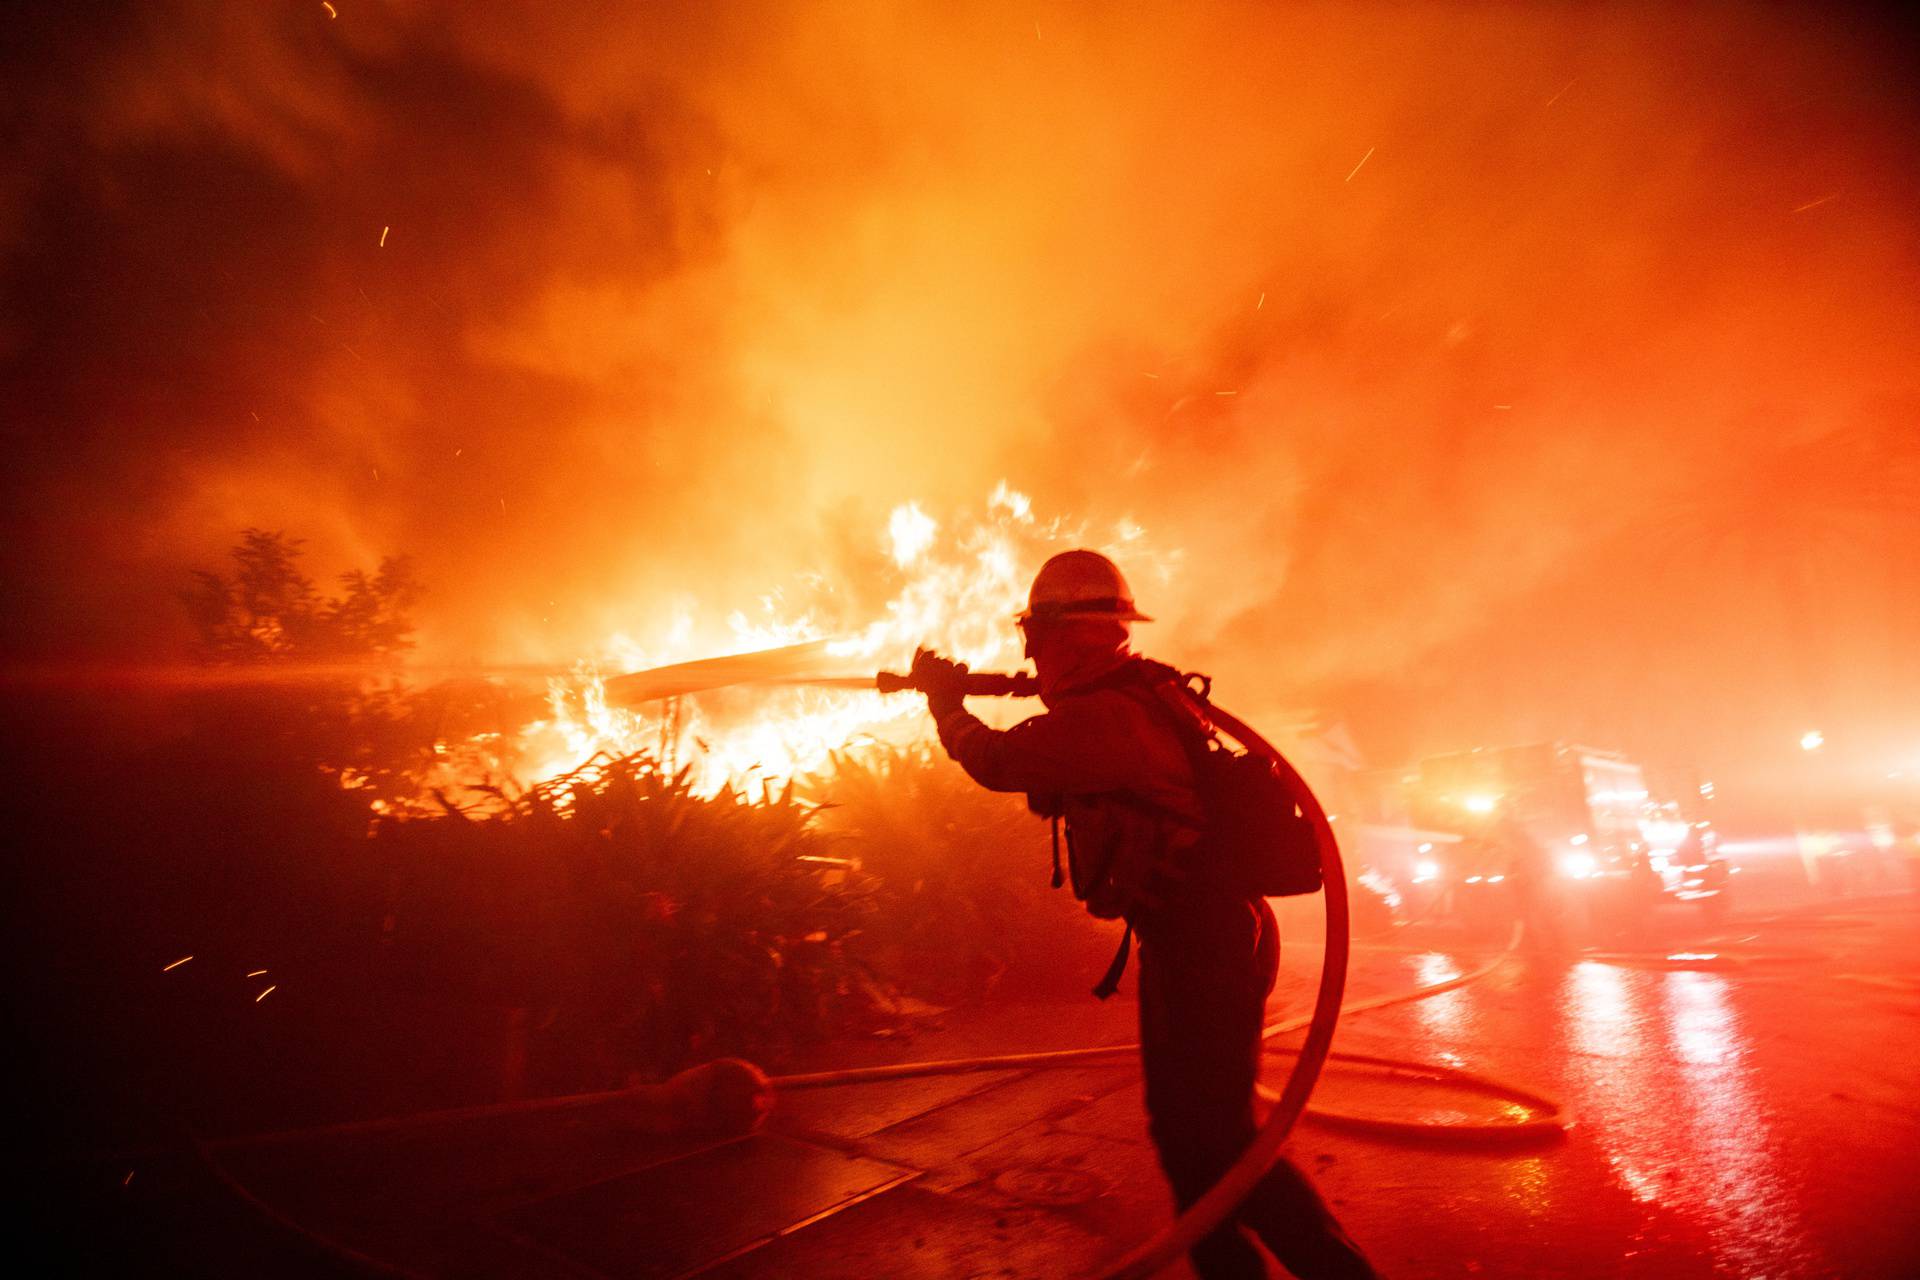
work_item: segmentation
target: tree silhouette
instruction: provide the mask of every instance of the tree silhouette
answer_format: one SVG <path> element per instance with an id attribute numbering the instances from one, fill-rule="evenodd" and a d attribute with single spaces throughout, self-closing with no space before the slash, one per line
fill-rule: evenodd
<path id="1" fill-rule="evenodd" d="M 203 570 L 194 572 L 195 585 L 182 595 L 204 660 L 227 664 L 271 661 L 344 662 L 394 656 L 410 649 L 413 626 L 410 613 L 423 591 L 407 557 L 386 557 L 372 575 L 358 569 L 341 575 L 343 594 L 324 598 L 299 566 L 303 542 L 282 532 L 248 528 L 230 554 L 235 566 L 231 576 Z"/>
<path id="2" fill-rule="evenodd" d="M 287 799 L 318 783 L 327 794 L 322 809 L 343 798 L 362 817 L 375 802 L 396 803 L 418 790 L 416 777 L 432 760 L 436 730 L 426 702 L 402 676 L 395 660 L 412 646 L 412 611 L 423 589 L 406 557 L 387 557 L 372 574 L 358 569 L 341 575 L 338 594 L 323 594 L 301 568 L 302 541 L 282 532 L 248 528 L 232 551 L 230 572 L 197 571 L 181 598 L 196 633 L 198 657 L 208 665 L 257 667 L 262 678 L 209 686 L 190 698 L 191 740 L 209 773 Z"/>

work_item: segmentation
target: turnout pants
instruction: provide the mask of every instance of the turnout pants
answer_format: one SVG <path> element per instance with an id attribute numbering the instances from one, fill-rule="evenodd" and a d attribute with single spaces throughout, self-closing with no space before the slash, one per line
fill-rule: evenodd
<path id="1" fill-rule="evenodd" d="M 1256 1131 L 1253 1103 L 1266 999 L 1275 981 L 1279 956 L 1278 926 L 1266 901 L 1223 900 L 1185 904 L 1137 924 L 1140 947 L 1138 978 L 1140 1031 L 1150 1132 L 1179 1209 L 1184 1211 L 1219 1179 L 1251 1142 Z M 1309 1181 L 1283 1156 L 1223 1226 L 1197 1244 L 1188 1256 L 1201 1280 L 1235 1280 L 1269 1274 L 1249 1231 L 1301 1280 L 1376 1276 L 1365 1256 L 1342 1229 Z"/>

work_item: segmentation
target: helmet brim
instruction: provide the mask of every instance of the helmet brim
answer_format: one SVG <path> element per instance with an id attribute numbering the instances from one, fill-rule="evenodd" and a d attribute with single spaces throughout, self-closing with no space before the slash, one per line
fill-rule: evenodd
<path id="1" fill-rule="evenodd" d="M 1073 610 L 1046 610 L 1038 611 L 1028 608 L 1015 615 L 1014 620 L 1017 624 L 1024 624 L 1037 618 L 1048 621 L 1095 620 L 1130 622 L 1154 622 L 1153 618 L 1134 609 L 1081 611 Z"/>

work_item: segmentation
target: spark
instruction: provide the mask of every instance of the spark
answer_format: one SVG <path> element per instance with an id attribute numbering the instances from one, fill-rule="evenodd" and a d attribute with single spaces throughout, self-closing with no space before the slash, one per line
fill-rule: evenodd
<path id="1" fill-rule="evenodd" d="M 1569 81 L 1557 92 L 1549 98 L 1545 104 L 1545 108 L 1549 108 L 1555 103 L 1577 82 L 1577 78 Z"/>
<path id="2" fill-rule="evenodd" d="M 1512 408 L 1511 404 L 1496 404 L 1491 407 L 1497 410 L 1509 410 Z"/>
<path id="3" fill-rule="evenodd" d="M 1147 372 L 1142 372 L 1140 376 L 1153 380 L 1158 380 L 1159 374 Z"/>
<path id="4" fill-rule="evenodd" d="M 263 976 L 267 974 L 270 970 L 264 969 L 249 972 L 246 976 L 250 978 L 254 977 Z"/>
<path id="5" fill-rule="evenodd" d="M 135 1170 L 129 1170 L 122 1182 L 123 1187 L 129 1185 L 135 1175 Z"/>
<path id="6" fill-rule="evenodd" d="M 330 19 L 337 19 L 338 12 L 334 5 L 326 0 L 322 0 L 322 7 L 326 12 Z"/>
<path id="7" fill-rule="evenodd" d="M 1256 304 L 1256 310 L 1260 310 L 1263 309 L 1266 293 L 1262 291 Z"/>
<path id="8" fill-rule="evenodd" d="M 1217 396 L 1233 396 L 1237 394 L 1237 390 L 1218 390 L 1213 393 Z"/>
<path id="9" fill-rule="evenodd" d="M 169 972 L 193 959 L 193 955 L 187 955 L 163 967 L 163 972 Z"/>
<path id="10" fill-rule="evenodd" d="M 383 226 L 379 241 L 379 247 L 384 248 L 390 229 L 390 225 Z"/>
<path id="11" fill-rule="evenodd" d="M 277 989 L 277 983 L 268 987 L 255 997 L 254 1003 L 258 1003 L 274 990 Z"/>
<path id="12" fill-rule="evenodd" d="M 1819 206 L 1836 198 L 1838 193 L 1833 193 L 1792 209 L 1790 214 L 1798 214 Z"/>
<path id="13" fill-rule="evenodd" d="M 1350 183 L 1353 177 L 1357 174 L 1374 152 L 1375 148 L 1371 147 L 1349 173 L 1344 181 Z"/>

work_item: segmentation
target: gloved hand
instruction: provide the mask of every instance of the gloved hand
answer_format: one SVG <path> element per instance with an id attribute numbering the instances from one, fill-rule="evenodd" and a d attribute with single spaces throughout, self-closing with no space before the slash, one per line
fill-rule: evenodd
<path id="1" fill-rule="evenodd" d="M 968 668 L 965 664 L 953 662 L 925 649 L 918 649 L 909 672 L 915 687 L 926 694 L 929 711 L 936 719 L 963 706 Z"/>

